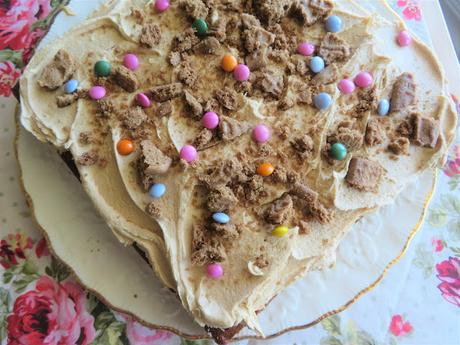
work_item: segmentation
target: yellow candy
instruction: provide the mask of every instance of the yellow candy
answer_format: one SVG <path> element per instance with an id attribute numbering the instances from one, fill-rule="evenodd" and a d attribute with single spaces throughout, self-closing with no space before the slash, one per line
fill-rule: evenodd
<path id="1" fill-rule="evenodd" d="M 274 236 L 281 237 L 285 236 L 288 233 L 289 229 L 289 228 L 285 226 L 278 226 L 272 231 L 272 235 Z"/>

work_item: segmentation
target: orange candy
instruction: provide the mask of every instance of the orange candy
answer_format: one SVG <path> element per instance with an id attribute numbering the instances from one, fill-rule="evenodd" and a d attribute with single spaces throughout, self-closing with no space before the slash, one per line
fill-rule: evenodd
<path id="1" fill-rule="evenodd" d="M 257 173 L 262 176 L 265 177 L 270 176 L 274 171 L 274 166 L 270 163 L 263 163 L 257 167 Z"/>
<path id="2" fill-rule="evenodd" d="M 236 58 L 234 56 L 230 55 L 226 55 L 222 58 L 221 65 L 222 69 L 227 72 L 232 72 L 236 67 L 238 63 Z"/>
<path id="3" fill-rule="evenodd" d="M 134 150 L 134 144 L 131 140 L 127 139 L 123 139 L 119 141 L 117 145 L 117 150 L 119 154 L 124 156 L 127 155 L 131 154 Z"/>

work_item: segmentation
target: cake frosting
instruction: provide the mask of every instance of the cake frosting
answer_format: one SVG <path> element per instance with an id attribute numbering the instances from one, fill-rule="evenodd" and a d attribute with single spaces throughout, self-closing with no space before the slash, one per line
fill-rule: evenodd
<path id="1" fill-rule="evenodd" d="M 256 314 L 287 286 L 310 271 L 327 268 L 335 261 L 335 251 L 343 236 L 361 216 L 391 202 L 411 180 L 442 162 L 454 134 L 456 117 L 441 66 L 430 50 L 414 36 L 397 41 L 405 27 L 389 9 L 384 15 L 369 12 L 351 0 L 259 1 L 173 1 L 166 11 L 158 11 L 152 2 L 115 0 L 108 2 L 85 22 L 35 54 L 21 80 L 21 123 L 38 138 L 63 150 L 70 150 L 79 168 L 82 184 L 117 237 L 125 244 L 137 243 L 146 253 L 157 275 L 169 287 L 176 290 L 183 304 L 200 325 L 227 329 L 243 322 L 261 333 Z M 234 56 L 242 71 L 227 72 L 221 66 L 222 57 Z M 215 129 L 204 128 L 201 117 L 209 111 L 218 115 L 219 123 Z M 95 76 L 94 67 L 97 61 L 108 61 L 112 69 L 108 77 Z M 141 63 L 134 71 L 122 65 L 125 54 L 134 54 Z M 78 81 L 78 91 L 66 94 L 62 85 L 71 78 Z M 128 138 L 135 151 L 120 155 L 119 142 Z M 161 184 L 167 191 L 154 198 L 149 190 L 153 184 Z M 224 273 L 207 275 L 208 266 L 217 263 Z M 274 168 L 272 173 L 261 174 L 258 167 L 267 162 Z M 298 46 L 304 41 L 315 46 L 314 54 Z M 187 144 L 197 151 L 197 159 L 183 152 Z M 106 95 L 95 95 L 95 85 L 103 88 Z M 312 56 L 320 57 L 318 74 L 312 71 L 318 67 Z M 229 216 L 229 222 L 218 217 L 216 212 Z M 210 26 L 202 35 L 203 21 Z M 145 96 L 152 105 L 138 100 Z"/>

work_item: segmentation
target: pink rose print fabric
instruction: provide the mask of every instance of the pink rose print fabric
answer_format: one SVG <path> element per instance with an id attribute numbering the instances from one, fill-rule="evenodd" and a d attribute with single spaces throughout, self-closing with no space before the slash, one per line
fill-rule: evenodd
<path id="1" fill-rule="evenodd" d="M 403 16 L 406 20 L 413 20 L 420 21 L 422 18 L 418 0 L 398 0 L 397 3 L 396 3 L 398 7 L 402 8 L 402 12 Z"/>
<path id="2" fill-rule="evenodd" d="M 394 336 L 399 337 L 403 336 L 411 332 L 413 329 L 412 325 L 407 321 L 404 321 L 402 316 L 398 314 L 397 314 L 392 317 L 391 322 L 389 328 L 389 330 Z"/>
<path id="3" fill-rule="evenodd" d="M 438 289 L 440 290 L 442 295 L 444 299 L 455 306 L 460 307 L 460 259 L 456 257 L 449 257 L 449 259 L 441 262 L 436 265 L 437 275 L 438 279 L 441 280 L 441 284 L 438 285 Z"/>

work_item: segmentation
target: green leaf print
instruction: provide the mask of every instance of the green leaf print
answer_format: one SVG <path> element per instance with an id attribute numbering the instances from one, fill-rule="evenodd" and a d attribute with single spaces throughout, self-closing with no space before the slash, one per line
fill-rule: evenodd
<path id="1" fill-rule="evenodd" d="M 45 273 L 59 282 L 61 282 L 65 280 L 69 275 L 68 269 L 67 268 L 64 264 L 53 257 L 52 257 L 50 266 L 45 267 Z"/>
<path id="2" fill-rule="evenodd" d="M 449 194 L 445 195 L 441 195 L 441 202 L 443 206 L 447 209 L 448 213 L 452 216 L 456 215 L 454 214 L 460 215 L 460 198 L 459 198 L 454 194 Z"/>
<path id="3" fill-rule="evenodd" d="M 447 210 L 441 207 L 437 206 L 438 207 L 434 207 L 430 210 L 429 215 L 427 219 L 427 222 L 434 227 L 440 228 L 446 225 L 448 221 L 449 217 Z"/>
<path id="4" fill-rule="evenodd" d="M 8 49 L 3 49 L 5 50 L 0 50 L 0 61 L 9 61 L 13 63 L 17 68 L 23 68 L 22 51 L 16 51 Z"/>
<path id="5" fill-rule="evenodd" d="M 125 328 L 125 324 L 118 321 L 114 321 L 107 326 L 100 334 L 91 345 L 124 345 L 121 337 L 124 332 Z"/>
<path id="6" fill-rule="evenodd" d="M 357 340 L 356 344 L 359 345 L 375 345 L 377 344 L 370 334 L 365 331 L 358 331 L 357 334 Z"/>
<path id="7" fill-rule="evenodd" d="M 7 326 L 6 319 L 9 312 L 10 298 L 8 290 L 4 289 L 5 288 L 0 288 L 0 339 L 6 339 L 6 332 Z"/>
<path id="8" fill-rule="evenodd" d="M 333 336 L 328 336 L 326 337 L 321 339 L 320 341 L 320 345 L 343 345 L 343 343 L 337 338 Z"/>
<path id="9" fill-rule="evenodd" d="M 21 272 L 26 275 L 36 275 L 38 272 L 38 268 L 36 264 L 32 261 L 31 260 L 27 260 L 22 267 Z"/>
<path id="10" fill-rule="evenodd" d="M 448 184 L 451 191 L 453 191 L 460 187 L 460 175 L 453 175 L 453 176 L 449 178 Z"/>
<path id="11" fill-rule="evenodd" d="M 449 247 L 449 249 L 453 252 L 456 257 L 460 257 L 460 248 L 458 247 Z"/>
<path id="12" fill-rule="evenodd" d="M 24 291 L 28 286 L 28 285 L 34 281 L 38 278 L 36 275 L 24 275 L 22 279 L 14 280 L 14 282 L 12 284 L 16 292 L 16 293 L 20 293 Z"/>
<path id="13" fill-rule="evenodd" d="M 325 331 L 327 331 L 330 335 L 334 336 L 338 336 L 341 335 L 340 326 L 340 318 L 338 315 L 334 315 L 321 321 L 321 324 Z"/>
<path id="14" fill-rule="evenodd" d="M 449 223 L 448 228 L 449 236 L 451 236 L 450 240 L 459 241 L 460 239 L 460 217 L 456 218 L 458 219 L 454 219 Z"/>
<path id="15" fill-rule="evenodd" d="M 112 312 L 108 311 L 103 311 L 105 312 L 101 312 L 96 318 L 95 323 L 95 327 L 96 329 L 100 329 L 108 327 L 112 322 L 116 321 L 116 320 Z"/>
<path id="16" fill-rule="evenodd" d="M 417 267 L 421 269 L 423 273 L 425 279 L 429 278 L 433 272 L 434 260 L 432 252 L 424 248 L 423 245 L 419 244 L 416 249 L 416 255 L 414 259 L 413 260 L 413 264 Z"/>

